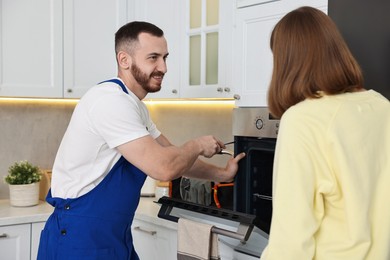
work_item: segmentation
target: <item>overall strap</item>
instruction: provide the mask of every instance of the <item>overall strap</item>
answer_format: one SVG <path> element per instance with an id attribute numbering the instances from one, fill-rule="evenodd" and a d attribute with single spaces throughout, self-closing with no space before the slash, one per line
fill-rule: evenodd
<path id="1" fill-rule="evenodd" d="M 112 79 L 104 81 L 103 81 L 98 84 L 100 84 L 108 82 L 112 82 L 118 84 L 126 94 L 129 94 L 126 87 L 125 86 L 122 82 L 121 80 L 117 79 Z"/>

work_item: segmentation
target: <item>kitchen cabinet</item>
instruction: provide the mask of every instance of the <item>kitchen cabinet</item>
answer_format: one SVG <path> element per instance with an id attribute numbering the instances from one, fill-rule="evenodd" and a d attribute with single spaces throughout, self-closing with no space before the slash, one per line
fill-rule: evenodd
<path id="1" fill-rule="evenodd" d="M 37 255 L 40 237 L 41 232 L 44 228 L 45 222 L 38 222 L 34 223 L 30 223 L 13 225 L 0 226 L 0 245 L 1 259 L 18 260 L 23 260 L 30 259 L 32 260 L 37 259 Z"/>
<path id="2" fill-rule="evenodd" d="M 0 51 L 1 55 L 0 60 L 0 96 L 39 97 L 62 97 L 63 71 L 63 58 L 62 51 L 63 47 L 62 22 L 63 17 L 61 0 L 42 0 L 38 1 L 24 0 L 0 0 Z"/>
<path id="3" fill-rule="evenodd" d="M 33 260 L 37 259 L 38 250 L 39 246 L 41 232 L 44 228 L 46 222 L 37 222 L 31 224 L 31 260 Z"/>
<path id="4" fill-rule="evenodd" d="M 165 76 L 161 92 L 148 94 L 147 98 L 232 98 L 232 36 L 234 0 L 215 1 L 201 0 L 168 0 L 164 1 L 154 0 L 87 0 L 81 1 L 69 0 L 44 0 L 40 1 L 18 0 L 0 0 L 0 50 L 2 54 L 0 61 L 0 96 L 64 98 L 80 98 L 92 85 L 117 75 L 114 47 L 114 35 L 117 29 L 128 21 L 142 20 L 154 23 L 164 30 L 170 52 L 167 62 L 169 72 Z M 191 8 L 190 2 L 202 2 L 201 14 L 202 24 L 200 28 L 189 29 Z M 200 82 L 190 83 L 190 65 L 190 54 L 195 50 L 199 55 Z M 207 26 L 208 8 L 217 7 L 217 22 Z M 189 38 L 195 34 L 199 35 L 201 44 L 191 49 Z"/>
<path id="5" fill-rule="evenodd" d="M 145 260 L 164 259 L 176 259 L 177 253 L 177 230 L 172 229 L 159 225 L 155 224 L 151 222 L 143 221 L 138 219 L 134 219 L 132 226 L 132 230 L 133 240 L 134 246 L 140 258 Z"/>
<path id="6" fill-rule="evenodd" d="M 327 0 L 299 0 L 295 1 L 287 0 L 273 0 L 269 1 L 259 0 L 237 0 L 236 18 L 236 25 L 234 35 L 234 53 L 233 57 L 234 71 L 233 85 L 236 85 L 235 93 L 236 105 L 240 107 L 263 106 L 267 106 L 267 92 L 271 77 L 273 64 L 269 41 L 271 33 L 276 23 L 288 12 L 301 6 L 313 6 L 327 12 Z"/>
<path id="7" fill-rule="evenodd" d="M 133 243 L 136 251 L 140 258 L 144 260 L 165 259 L 170 260 L 177 259 L 177 229 L 174 229 L 159 225 L 149 221 L 145 221 L 138 219 L 134 219 L 132 226 Z M 222 260 L 253 260 L 258 258 L 235 251 L 229 243 L 219 241 L 219 251 Z"/>
<path id="8" fill-rule="evenodd" d="M 21 225 L 16 225 L 0 226 L 0 245 L 1 259 L 23 260 L 30 259 L 30 241 L 31 229 L 30 231 L 31 225 L 29 224 L 19 224 Z"/>
<path id="9" fill-rule="evenodd" d="M 101 81 L 111 78 L 117 75 L 114 45 L 114 35 L 118 28 L 127 22 L 127 0 L 86 0 L 82 1 L 68 0 L 44 0 L 40 1 L 22 0 L 0 0 L 0 20 L 2 21 L 0 31 L 0 49 L 2 56 L 0 60 L 0 96 L 67 98 L 79 98 L 85 93 L 87 89 Z"/>
<path id="10" fill-rule="evenodd" d="M 187 98 L 233 98 L 232 71 L 233 30 L 234 4 L 234 0 L 213 1 L 209 0 L 186 0 L 183 11 L 184 17 L 184 30 L 181 36 L 183 49 L 182 50 L 182 57 L 183 65 L 181 68 L 181 96 Z"/>
<path id="11" fill-rule="evenodd" d="M 117 70 L 114 45 L 114 38 L 115 32 L 127 21 L 127 0 L 85 0 L 81 1 L 73 0 L 65 0 L 63 3 L 63 14 L 64 18 L 63 33 L 63 47 L 64 81 L 63 85 L 65 98 L 79 98 L 91 87 L 100 82 L 111 78 L 117 76 Z"/>
<path id="12" fill-rule="evenodd" d="M 134 6 L 134 19 L 147 21 L 155 24 L 163 30 L 168 43 L 169 55 L 167 61 L 168 73 L 165 75 L 161 91 L 156 93 L 151 93 L 147 95 L 146 99 L 161 98 L 233 98 L 231 65 L 232 51 L 232 33 L 234 5 L 233 0 L 216 1 L 196 0 L 168 0 L 164 1 L 154 0 L 136 0 Z M 192 16 L 196 16 L 200 23 L 195 27 L 191 27 Z M 214 15 L 210 15 L 209 9 L 214 11 Z M 194 8 L 194 3 L 200 7 Z"/>
<path id="13" fill-rule="evenodd" d="M 182 49 L 183 48 L 181 38 L 183 34 L 183 0 L 136 0 L 134 3 L 132 13 L 134 20 L 146 21 L 156 25 L 164 31 L 164 35 L 167 41 L 169 54 L 167 61 L 167 65 L 168 73 L 165 74 L 161 90 L 156 93 L 151 93 L 146 96 L 147 99 L 160 98 L 180 98 L 180 69 L 182 65 L 181 57 Z"/>
<path id="14" fill-rule="evenodd" d="M 38 205 L 30 207 L 17 207 L 11 206 L 9 200 L 0 200 L 0 259 L 9 260 L 21 259 L 24 260 L 30 259 L 34 260 L 36 259 L 40 236 L 41 231 L 43 228 L 47 219 L 53 211 L 53 207 L 46 202 L 40 201 Z"/>

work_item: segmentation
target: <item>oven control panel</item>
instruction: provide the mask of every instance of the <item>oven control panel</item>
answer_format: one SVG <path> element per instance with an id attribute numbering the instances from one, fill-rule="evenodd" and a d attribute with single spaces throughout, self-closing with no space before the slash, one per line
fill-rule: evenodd
<path id="1" fill-rule="evenodd" d="M 279 125 L 280 120 L 273 118 L 269 111 L 267 107 L 241 107 L 233 109 L 233 136 L 243 136 L 265 138 L 276 138 L 278 133 Z"/>

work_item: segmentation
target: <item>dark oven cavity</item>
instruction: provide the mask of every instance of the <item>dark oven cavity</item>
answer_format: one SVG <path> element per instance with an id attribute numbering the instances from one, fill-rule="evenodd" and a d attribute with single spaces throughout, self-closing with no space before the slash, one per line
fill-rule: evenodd
<path id="1" fill-rule="evenodd" d="M 272 176 L 274 155 L 276 140 L 275 138 L 263 138 L 251 137 L 235 136 L 235 154 L 246 152 L 246 157 L 239 162 L 239 169 L 235 179 L 234 192 L 234 210 L 244 213 L 255 215 L 257 216 L 255 225 L 268 234 L 269 233 L 272 213 Z"/>

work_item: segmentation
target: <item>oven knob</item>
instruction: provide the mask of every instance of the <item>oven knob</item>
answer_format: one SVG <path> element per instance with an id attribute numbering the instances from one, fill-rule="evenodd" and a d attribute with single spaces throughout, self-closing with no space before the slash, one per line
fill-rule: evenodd
<path id="1" fill-rule="evenodd" d="M 262 120 L 263 119 L 257 119 L 255 123 L 257 129 L 259 129 L 259 130 L 263 128 L 264 124 Z"/>

